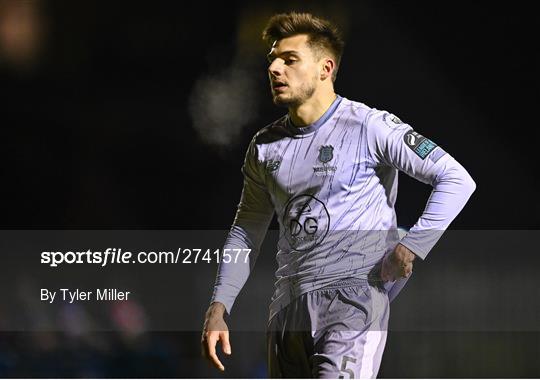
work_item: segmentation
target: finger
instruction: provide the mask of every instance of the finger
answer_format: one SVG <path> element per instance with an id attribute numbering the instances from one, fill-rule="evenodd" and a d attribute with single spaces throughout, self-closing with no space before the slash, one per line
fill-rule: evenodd
<path id="1" fill-rule="evenodd" d="M 210 334 L 207 339 L 207 348 L 206 346 L 208 358 L 215 367 L 222 371 L 224 371 L 224 367 L 217 356 L 216 353 L 215 347 L 217 342 L 217 338 L 216 334 Z"/>
<path id="2" fill-rule="evenodd" d="M 210 354 L 210 346 L 208 341 L 207 340 L 201 343 L 201 353 L 202 357 L 208 361 L 210 365 L 210 361 L 212 361 Z"/>
<path id="3" fill-rule="evenodd" d="M 225 354 L 230 355 L 232 354 L 231 347 L 229 339 L 229 333 L 228 331 L 225 331 L 221 332 L 220 336 L 222 343 L 222 349 Z"/>
<path id="4" fill-rule="evenodd" d="M 203 331 L 201 339 L 201 344 L 202 352 L 203 356 L 207 359 L 209 359 L 209 349 L 210 345 L 209 341 L 211 337 L 212 332 L 204 331 Z M 213 338 L 211 339 L 215 339 L 217 338 Z"/>
<path id="5" fill-rule="evenodd" d="M 387 281 L 388 281 L 392 282 L 397 280 L 400 276 L 400 272 L 401 268 L 399 266 L 395 265 L 391 265 L 387 270 L 386 275 Z"/>
<path id="6" fill-rule="evenodd" d="M 413 267 L 412 263 L 408 263 L 402 267 L 401 276 L 404 277 L 408 277 L 412 271 Z"/>
<path id="7" fill-rule="evenodd" d="M 208 350 L 207 345 L 208 347 L 207 333 L 203 331 L 202 337 L 201 340 L 201 353 L 204 358 L 208 359 Z"/>
<path id="8" fill-rule="evenodd" d="M 386 282 L 391 280 L 391 271 L 387 268 L 390 266 L 385 263 L 383 263 L 381 270 L 381 278 L 383 282 Z"/>
<path id="9" fill-rule="evenodd" d="M 392 282 L 396 280 L 396 276 L 393 272 L 387 271 L 384 276 L 381 276 L 382 281 L 385 282 Z"/>
<path id="10" fill-rule="evenodd" d="M 384 264 L 381 270 L 380 276 L 383 282 L 386 282 L 387 280 L 387 272 L 385 267 Z"/>
<path id="11" fill-rule="evenodd" d="M 207 354 L 206 345 L 207 344 L 206 340 L 202 340 L 201 343 L 201 354 L 203 358 L 208 358 Z"/>

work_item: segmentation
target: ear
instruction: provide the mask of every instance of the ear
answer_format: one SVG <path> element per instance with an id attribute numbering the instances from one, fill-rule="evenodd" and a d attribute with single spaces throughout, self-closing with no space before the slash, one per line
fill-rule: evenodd
<path id="1" fill-rule="evenodd" d="M 321 65 L 320 79 L 322 80 L 326 80 L 327 78 L 331 78 L 333 72 L 335 68 L 335 62 L 332 58 L 328 57 L 326 57 L 321 60 L 322 67 Z"/>

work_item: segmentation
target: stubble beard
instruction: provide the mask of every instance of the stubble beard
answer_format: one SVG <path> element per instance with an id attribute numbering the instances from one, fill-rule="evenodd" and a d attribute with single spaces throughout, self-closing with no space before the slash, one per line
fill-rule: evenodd
<path id="1" fill-rule="evenodd" d="M 315 92 L 316 88 L 315 80 L 310 83 L 303 83 L 300 88 L 289 96 L 285 98 L 280 98 L 279 95 L 273 95 L 273 101 L 276 106 L 285 107 L 297 107 L 301 105 L 313 96 Z"/>

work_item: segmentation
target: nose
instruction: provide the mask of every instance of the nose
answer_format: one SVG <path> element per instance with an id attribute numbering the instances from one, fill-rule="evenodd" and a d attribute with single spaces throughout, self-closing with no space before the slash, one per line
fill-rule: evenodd
<path id="1" fill-rule="evenodd" d="M 268 71 L 271 77 L 278 77 L 282 74 L 283 70 L 283 67 L 282 60 L 278 58 L 275 58 L 270 64 L 268 68 Z"/>

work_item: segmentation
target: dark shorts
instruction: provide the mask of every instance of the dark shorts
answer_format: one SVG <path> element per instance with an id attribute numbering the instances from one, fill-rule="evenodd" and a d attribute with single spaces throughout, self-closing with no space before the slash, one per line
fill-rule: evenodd
<path id="1" fill-rule="evenodd" d="M 303 294 L 274 316 L 269 323 L 267 332 L 268 368 L 270 378 L 376 378 L 379 369 L 386 340 L 389 314 L 389 301 L 385 290 L 370 285 L 367 280 L 355 279 L 345 279 L 324 288 Z"/>

